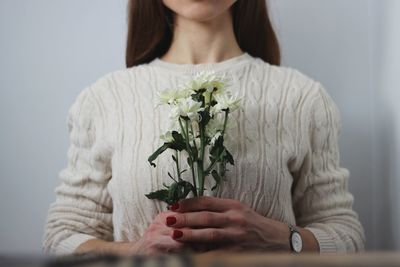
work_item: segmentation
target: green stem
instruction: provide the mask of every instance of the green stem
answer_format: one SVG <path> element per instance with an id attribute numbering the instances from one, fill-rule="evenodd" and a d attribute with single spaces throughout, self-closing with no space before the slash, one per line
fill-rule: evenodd
<path id="1" fill-rule="evenodd" d="M 211 107 L 212 97 L 214 91 L 213 90 L 210 94 L 209 104 L 208 111 Z"/>
<path id="2" fill-rule="evenodd" d="M 203 168 L 204 150 L 204 142 L 202 137 L 201 137 L 200 150 L 200 160 L 197 160 L 197 176 L 199 183 L 200 187 L 199 190 L 199 196 L 202 196 L 203 194 L 204 180 Z M 190 124 L 192 134 L 195 139 L 195 136 L 192 124 Z M 195 140 L 192 140 L 197 152 L 197 146 L 195 142 Z M 200 128 L 200 135 L 202 136 L 202 132 Z"/>
<path id="3" fill-rule="evenodd" d="M 196 150 L 197 151 L 198 151 L 197 146 L 195 140 L 195 136 L 192 124 L 190 124 L 190 127 L 193 138 L 193 144 Z"/>
<path id="4" fill-rule="evenodd" d="M 220 156 L 222 156 L 225 150 L 223 150 L 218 156 L 209 166 L 206 170 L 205 173 L 209 173 L 213 168 L 216 163 L 223 157 Z"/>
<path id="5" fill-rule="evenodd" d="M 224 135 L 226 128 L 228 117 L 229 110 L 226 110 L 225 113 L 224 123 L 222 133 L 223 138 L 224 136 Z"/>
<path id="6" fill-rule="evenodd" d="M 203 196 L 204 188 L 204 156 L 205 152 L 204 127 L 200 127 L 200 136 L 201 140 L 200 145 L 201 152 L 200 153 L 200 160 L 198 163 L 198 175 L 200 186 L 200 196 Z"/>
<path id="7" fill-rule="evenodd" d="M 179 154 L 177 150 L 175 150 L 176 164 L 177 170 L 177 174 L 179 182 L 181 179 L 182 181 L 181 176 L 179 162 Z"/>
<path id="8" fill-rule="evenodd" d="M 221 159 L 222 153 L 223 155 L 224 149 L 218 156 L 209 166 L 206 170 L 205 173 L 209 173 L 217 162 Z M 221 135 L 224 137 L 224 135 L 226 128 L 228 117 L 229 110 L 226 110 L 225 113 L 224 123 Z"/>
<path id="9" fill-rule="evenodd" d="M 191 151 L 189 141 L 188 124 L 187 120 L 185 120 L 185 124 L 186 132 L 182 124 L 181 118 L 179 118 L 179 122 L 181 129 L 185 136 L 186 145 L 187 149 L 188 156 L 190 159 L 190 166 L 192 173 L 193 184 L 195 189 L 193 192 L 195 197 L 197 195 L 196 179 L 193 166 L 193 159 L 191 155 Z"/>
<path id="10" fill-rule="evenodd" d="M 200 159 L 198 162 L 198 177 L 200 186 L 199 191 L 200 189 L 199 195 L 203 197 L 204 191 L 205 174 L 209 172 L 205 171 L 204 170 L 204 166 L 205 146 L 205 124 L 204 127 L 200 127 L 201 148 L 200 155 Z M 205 109 L 208 111 L 210 110 L 213 97 L 213 92 L 211 92 L 208 107 Z M 223 123 L 226 124 L 226 123 L 227 122 Z"/>

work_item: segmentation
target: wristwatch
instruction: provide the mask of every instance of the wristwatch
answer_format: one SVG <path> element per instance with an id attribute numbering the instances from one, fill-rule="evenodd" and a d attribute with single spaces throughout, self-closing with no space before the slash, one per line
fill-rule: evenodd
<path id="1" fill-rule="evenodd" d="M 291 251 L 296 253 L 300 253 L 302 250 L 303 245 L 302 238 L 300 234 L 293 226 L 289 225 L 288 226 L 290 230 L 290 236 L 289 240 Z"/>

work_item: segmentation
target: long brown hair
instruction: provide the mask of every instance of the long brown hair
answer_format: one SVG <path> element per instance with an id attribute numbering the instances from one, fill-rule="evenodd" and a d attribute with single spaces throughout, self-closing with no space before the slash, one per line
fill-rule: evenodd
<path id="1" fill-rule="evenodd" d="M 149 62 L 155 58 L 160 57 L 167 52 L 172 42 L 173 30 L 173 12 L 163 4 L 161 0 L 129 0 L 128 7 L 128 31 L 126 53 L 126 65 L 128 68 L 140 64 Z M 268 13 L 266 0 L 238 0 L 232 5 L 233 26 L 236 39 L 241 49 L 254 57 L 258 57 L 271 64 L 276 65 L 280 65 L 280 51 L 279 44 Z"/>

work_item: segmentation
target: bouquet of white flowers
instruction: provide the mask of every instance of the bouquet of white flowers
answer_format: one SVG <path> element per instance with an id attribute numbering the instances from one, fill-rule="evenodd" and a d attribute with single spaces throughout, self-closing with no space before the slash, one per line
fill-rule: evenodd
<path id="1" fill-rule="evenodd" d="M 216 189 L 225 177 L 226 163 L 234 164 L 233 157 L 224 145 L 224 139 L 227 128 L 229 114 L 240 107 L 240 100 L 237 95 L 233 96 L 227 89 L 230 84 L 228 79 L 223 76 L 219 76 L 212 72 L 201 72 L 192 80 L 185 84 L 179 89 L 171 89 L 159 92 L 159 104 L 168 104 L 171 108 L 170 118 L 171 122 L 170 130 L 159 137 L 165 142 L 148 159 L 149 163 L 156 168 L 154 160 L 167 149 L 172 149 L 176 154 L 171 156 L 176 166 L 176 177 L 168 172 L 168 176 L 174 181 L 171 185 L 162 184 L 166 188 L 145 195 L 150 199 L 157 199 L 170 204 L 187 197 L 190 192 L 195 196 L 202 196 L 204 191 L 204 181 L 211 174 L 216 183 L 212 190 Z M 182 174 L 187 170 L 181 170 L 180 159 L 182 153 L 187 157 L 187 161 L 192 177 L 192 183 L 182 178 Z M 210 160 L 205 167 L 206 151 Z"/>

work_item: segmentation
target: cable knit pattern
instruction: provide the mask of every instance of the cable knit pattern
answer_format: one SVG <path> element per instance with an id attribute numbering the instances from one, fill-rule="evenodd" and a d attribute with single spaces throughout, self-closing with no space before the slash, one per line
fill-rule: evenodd
<path id="1" fill-rule="evenodd" d="M 205 183 L 206 195 L 237 199 L 251 207 L 264 216 L 309 229 L 316 237 L 322 253 L 335 252 L 351 252 L 363 250 L 365 239 L 363 230 L 356 213 L 352 210 L 353 198 L 348 189 L 349 170 L 340 167 L 338 141 L 341 125 L 340 114 L 336 105 L 321 84 L 290 68 L 272 66 L 260 59 L 244 54 L 218 63 L 206 64 L 176 64 L 156 59 L 149 63 L 107 74 L 81 92 L 69 111 L 68 122 L 71 144 L 68 153 L 68 166 L 60 172 L 61 183 L 56 190 L 56 201 L 51 205 L 46 225 L 43 246 L 46 251 L 61 254 L 72 253 L 81 243 L 94 238 L 119 241 L 134 241 L 140 238 L 157 213 L 166 210 L 166 205 L 160 202 L 147 199 L 144 194 L 161 188 L 163 182 L 170 183 L 166 171 L 172 171 L 173 165 L 168 154 L 164 154 L 156 160 L 157 168 L 151 167 L 146 158 L 162 143 L 158 136 L 168 129 L 168 106 L 155 108 L 157 91 L 174 87 L 192 78 L 195 73 L 201 70 L 212 70 L 229 75 L 233 81 L 232 91 L 243 97 L 243 109 L 232 114 L 233 128 L 230 132 L 231 137 L 226 145 L 235 159 L 235 166 L 228 165 L 227 180 L 217 191 L 211 192 L 212 183 Z M 184 158 L 180 164 L 185 165 Z"/>

